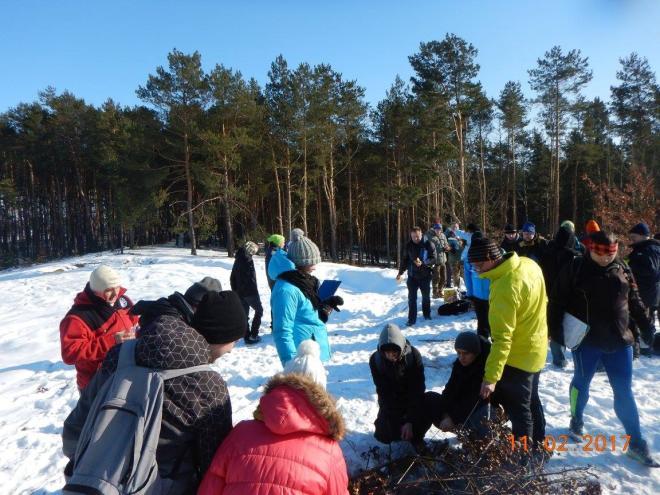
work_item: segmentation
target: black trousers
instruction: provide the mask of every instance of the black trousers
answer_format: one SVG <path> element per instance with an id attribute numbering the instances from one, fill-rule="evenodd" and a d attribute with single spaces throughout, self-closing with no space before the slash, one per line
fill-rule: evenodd
<path id="1" fill-rule="evenodd" d="M 241 302 L 249 323 L 249 310 L 251 307 L 254 311 L 251 328 L 246 333 L 245 337 L 250 337 L 254 338 L 258 336 L 263 314 L 263 309 L 259 295 L 253 295 L 241 297 Z"/>
<path id="2" fill-rule="evenodd" d="M 422 295 L 422 311 L 425 318 L 430 318 L 431 316 L 430 290 L 431 286 L 431 279 L 418 279 L 414 277 L 408 277 L 407 281 L 408 293 L 408 323 L 415 324 L 417 317 L 417 291 L 420 290 Z"/>
<path id="3" fill-rule="evenodd" d="M 432 409 L 432 405 L 434 402 L 433 394 L 438 395 L 433 392 L 425 392 L 423 400 L 423 405 L 413 418 L 404 418 L 405 413 L 405 409 L 391 408 L 380 408 L 378 412 L 377 418 L 374 423 L 375 429 L 374 436 L 379 442 L 387 444 L 392 442 L 401 440 L 401 428 L 406 422 L 410 422 L 413 427 L 413 441 L 422 440 L 430 427 L 433 420 L 429 413 Z"/>
<path id="4" fill-rule="evenodd" d="M 477 318 L 477 333 L 487 339 L 490 337 L 490 329 L 488 317 L 489 311 L 489 301 L 475 297 L 471 297 Z"/>
<path id="5" fill-rule="evenodd" d="M 491 402 L 502 405 L 512 424 L 512 431 L 516 438 L 525 436 L 537 443 L 543 442 L 545 438 L 545 421 L 543 408 L 538 395 L 540 372 L 531 373 L 506 365 L 501 378 L 497 384 Z"/>

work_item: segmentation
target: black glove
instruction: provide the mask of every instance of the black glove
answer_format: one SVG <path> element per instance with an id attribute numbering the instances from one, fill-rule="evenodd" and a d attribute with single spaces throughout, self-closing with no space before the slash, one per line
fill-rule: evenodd
<path id="1" fill-rule="evenodd" d="M 334 310 L 338 312 L 340 311 L 338 307 L 344 304 L 344 302 L 343 298 L 337 295 L 334 295 L 329 297 L 323 301 L 323 304 L 328 306 Z"/>

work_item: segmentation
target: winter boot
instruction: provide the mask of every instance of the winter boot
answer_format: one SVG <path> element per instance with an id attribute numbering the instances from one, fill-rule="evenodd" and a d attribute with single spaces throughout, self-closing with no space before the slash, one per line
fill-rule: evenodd
<path id="1" fill-rule="evenodd" d="M 648 467 L 656 468 L 660 467 L 660 463 L 653 458 L 650 453 L 646 442 L 642 441 L 641 443 L 635 445 L 631 443 L 626 453 L 628 457 Z"/>
<path id="2" fill-rule="evenodd" d="M 582 442 L 583 438 L 584 431 L 583 426 L 583 421 L 573 417 L 570 421 L 569 430 L 569 436 L 578 442 Z"/>

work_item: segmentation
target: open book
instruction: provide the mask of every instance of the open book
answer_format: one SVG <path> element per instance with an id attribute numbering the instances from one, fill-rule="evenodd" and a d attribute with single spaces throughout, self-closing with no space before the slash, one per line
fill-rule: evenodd
<path id="1" fill-rule="evenodd" d="M 562 325 L 563 323 L 564 343 L 566 347 L 572 350 L 578 347 L 586 335 L 589 329 L 588 324 L 579 319 L 567 312 L 565 312 L 563 318 Z"/>

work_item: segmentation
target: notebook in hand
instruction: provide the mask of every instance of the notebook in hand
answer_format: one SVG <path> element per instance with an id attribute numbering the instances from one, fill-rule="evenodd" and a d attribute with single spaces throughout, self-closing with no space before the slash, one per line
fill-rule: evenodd
<path id="1" fill-rule="evenodd" d="M 320 300 L 322 301 L 335 294 L 338 288 L 342 281 L 336 280 L 324 280 L 321 284 L 319 288 L 318 293 Z"/>

